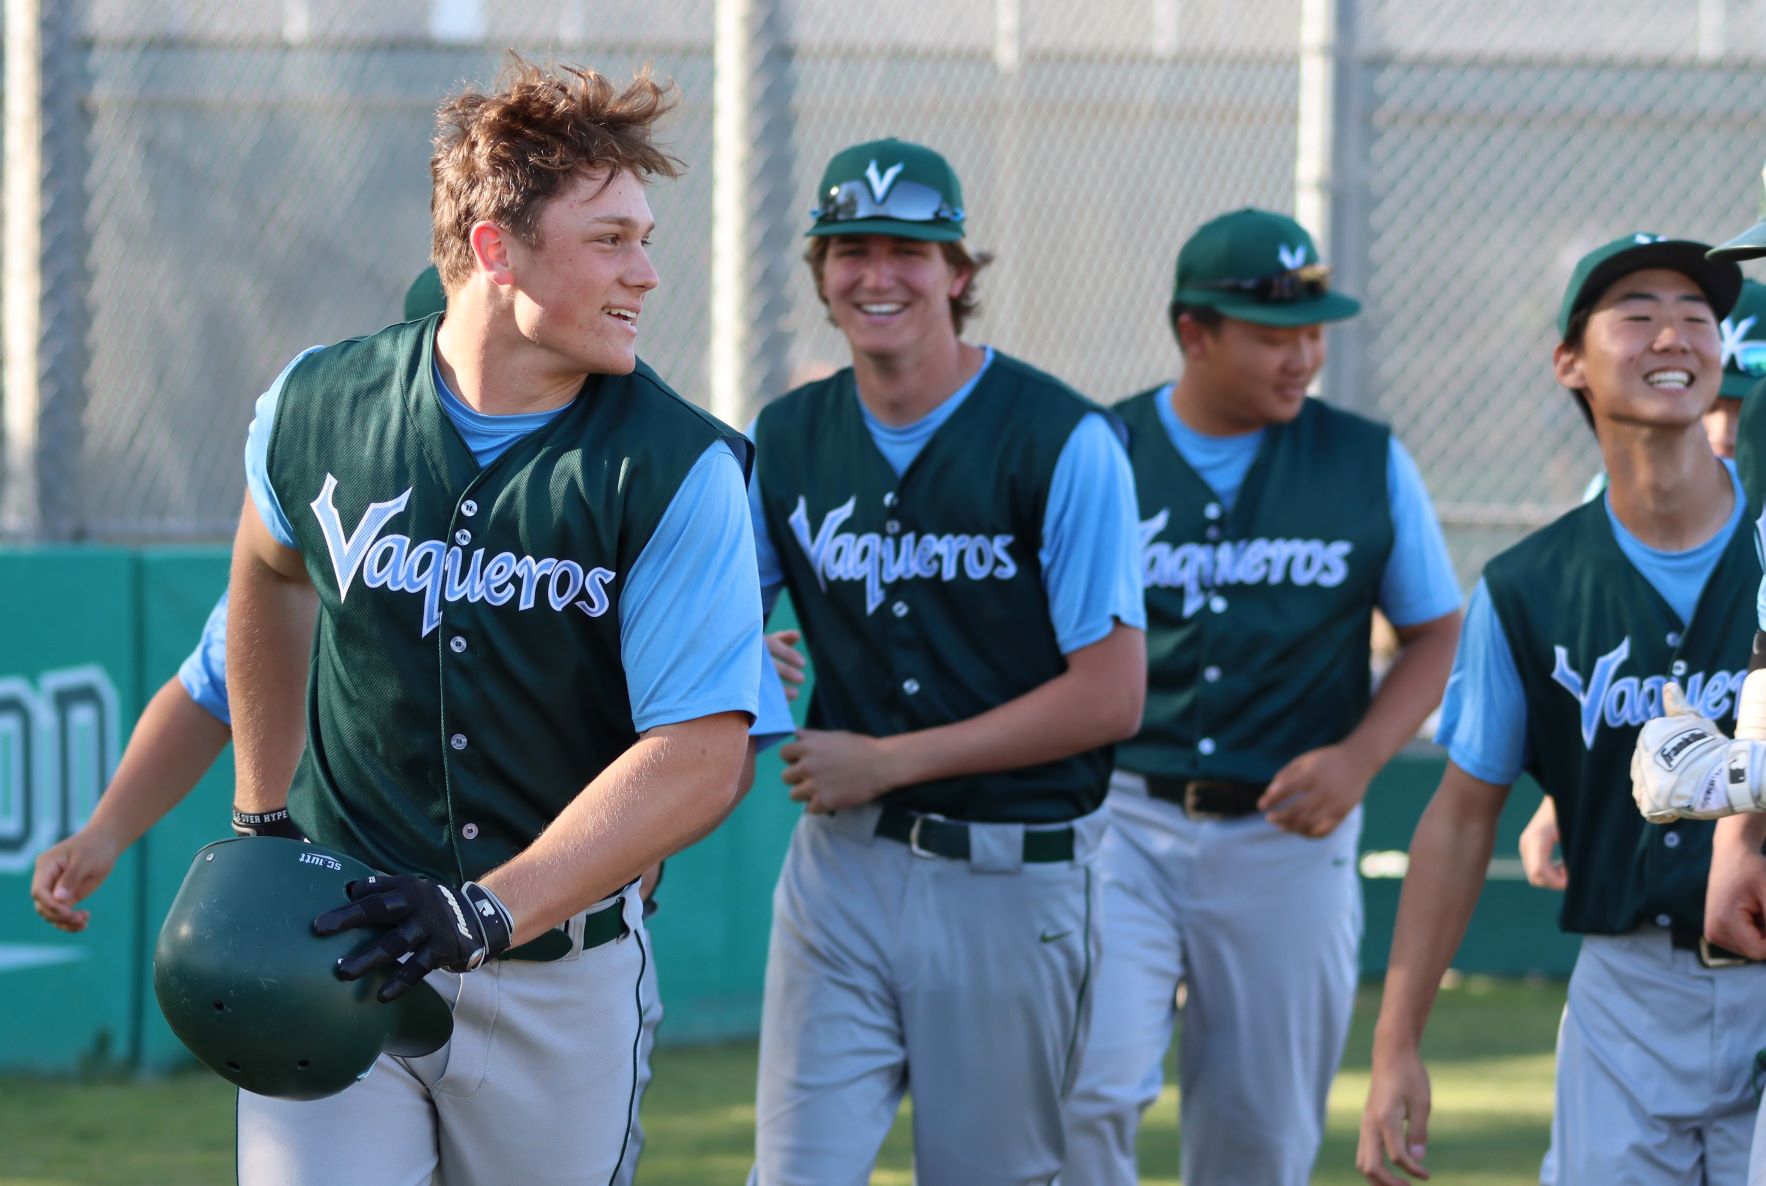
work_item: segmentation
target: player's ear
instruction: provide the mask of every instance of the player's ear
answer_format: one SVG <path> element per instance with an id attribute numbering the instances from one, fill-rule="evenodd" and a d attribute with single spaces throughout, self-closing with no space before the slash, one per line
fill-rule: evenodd
<path id="1" fill-rule="evenodd" d="M 509 235 L 501 226 L 488 221 L 479 221 L 473 225 L 469 233 L 469 242 L 477 268 L 487 273 L 497 285 L 506 286 L 514 282 L 514 272 L 509 255 Z"/>
<path id="2" fill-rule="evenodd" d="M 1584 376 L 1581 352 L 1564 343 L 1559 343 L 1554 350 L 1554 374 L 1560 385 L 1572 390 L 1584 390 L 1588 387 Z"/>

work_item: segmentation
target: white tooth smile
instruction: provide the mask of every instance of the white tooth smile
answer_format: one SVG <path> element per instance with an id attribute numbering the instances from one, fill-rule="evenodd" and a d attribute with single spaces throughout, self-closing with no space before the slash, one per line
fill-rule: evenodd
<path id="1" fill-rule="evenodd" d="M 1693 380 L 1691 373 L 1683 370 L 1661 370 L 1645 375 L 1645 382 L 1655 388 L 1681 388 L 1690 387 Z"/>
<path id="2" fill-rule="evenodd" d="M 631 310 L 619 309 L 608 309 L 607 311 L 610 315 L 625 321 L 634 325 L 637 319 L 637 314 Z"/>
<path id="3" fill-rule="evenodd" d="M 899 303 L 866 303 L 858 305 L 861 311 L 869 315 L 890 315 L 900 312 L 904 306 Z"/>

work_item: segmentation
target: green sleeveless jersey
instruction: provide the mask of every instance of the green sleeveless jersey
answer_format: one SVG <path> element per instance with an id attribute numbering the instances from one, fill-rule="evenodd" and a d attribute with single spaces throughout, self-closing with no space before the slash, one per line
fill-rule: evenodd
<path id="1" fill-rule="evenodd" d="M 290 813 L 311 838 L 387 870 L 458 880 L 479 877 L 526 847 L 596 775 L 636 741 L 621 655 L 619 598 L 627 575 L 695 461 L 720 437 L 747 463 L 748 442 L 675 394 L 642 362 L 631 375 L 592 376 L 568 409 L 481 469 L 447 417 L 435 386 L 433 346 L 439 315 L 329 347 L 300 361 L 286 377 L 267 450 L 269 483 L 288 516 L 320 603 L 307 694 L 308 740 L 289 795 Z"/>
<path id="2" fill-rule="evenodd" d="M 967 720 L 1029 691 L 1065 672 L 1038 561 L 1044 515 L 1057 458 L 1082 417 L 1099 409 L 1053 378 L 998 352 L 975 387 L 899 478 L 865 427 L 851 369 L 795 390 L 767 407 L 756 422 L 757 468 L 765 521 L 818 674 L 807 716 L 812 727 L 886 736 Z M 914 810 L 974 821 L 1045 822 L 1070 819 L 1101 804 L 1111 761 L 1108 747 L 1033 766 L 896 788 L 881 799 Z"/>
<path id="3" fill-rule="evenodd" d="M 1619 549 L 1603 500 L 1585 504 L 1490 561 L 1484 580 L 1518 670 L 1527 706 L 1527 769 L 1554 802 L 1569 881 L 1559 916 L 1563 930 L 1617 935 L 1648 921 L 1701 931 L 1713 824 L 1685 820 L 1663 827 L 1644 822 L 1633 803 L 1629 768 L 1640 725 L 1661 713 L 1662 688 L 1670 677 L 1680 683 L 1695 710 L 1732 732 L 1736 701 L 1748 665 L 1760 571 L 1746 527 L 1736 529 L 1702 591 L 1691 622 L 1684 622 Z"/>
<path id="4" fill-rule="evenodd" d="M 1176 449 L 1158 416 L 1159 388 L 1133 396 L 1116 407 L 1131 432 L 1131 457 L 1140 509 L 1143 576 L 1148 617 L 1149 684 L 1142 730 L 1118 750 L 1119 763 L 1127 770 L 1169 777 L 1210 777 L 1265 781 L 1298 754 L 1340 741 L 1358 725 L 1370 701 L 1370 637 L 1372 616 L 1395 533 L 1388 497 L 1389 430 L 1310 398 L 1296 421 L 1267 428 L 1234 505 L 1228 509 Z"/>

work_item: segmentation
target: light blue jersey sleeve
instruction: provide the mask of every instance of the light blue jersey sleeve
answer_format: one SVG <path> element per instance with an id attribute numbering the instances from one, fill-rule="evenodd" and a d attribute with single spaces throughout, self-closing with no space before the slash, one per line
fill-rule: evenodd
<path id="1" fill-rule="evenodd" d="M 763 656 L 760 678 L 758 712 L 749 733 L 761 753 L 795 733 L 797 727 L 784 692 L 783 685 L 770 656 Z"/>
<path id="2" fill-rule="evenodd" d="M 1480 579 L 1467 606 L 1460 639 L 1441 708 L 1436 741 L 1446 749 L 1452 762 L 1476 779 L 1507 787 L 1520 777 L 1528 757 L 1525 695 L 1510 646 L 1491 602 L 1486 584 Z"/>
<path id="3" fill-rule="evenodd" d="M 1755 537 L 1756 551 L 1761 560 L 1762 566 L 1766 569 L 1766 512 L 1755 522 Z M 1763 577 L 1756 599 L 1757 629 L 1766 632 L 1766 577 Z"/>
<path id="4" fill-rule="evenodd" d="M 728 711 L 758 715 L 764 651 L 753 539 L 744 498 L 741 466 L 728 446 L 717 441 L 696 461 L 629 573 L 620 596 L 621 651 L 635 728 L 639 731 Z"/>
<path id="5" fill-rule="evenodd" d="M 1081 419 L 1057 458 L 1045 512 L 1039 556 L 1057 642 L 1065 655 L 1106 638 L 1118 622 L 1144 631 L 1146 622 L 1140 567 L 1137 501 L 1127 451 L 1111 425 L 1103 416 L 1092 412 Z"/>
<path id="6" fill-rule="evenodd" d="M 226 649 L 226 624 L 228 597 L 225 589 L 208 617 L 196 647 L 180 666 L 178 676 L 180 683 L 193 702 L 224 724 L 231 725 L 227 694 L 225 665 Z"/>
<path id="7" fill-rule="evenodd" d="M 285 547 L 292 549 L 297 547 L 292 526 L 270 484 L 267 472 L 267 454 L 278 402 L 288 375 L 301 360 L 324 347 L 314 346 L 304 351 L 287 365 L 268 389 L 257 400 L 254 417 L 249 429 L 245 453 L 245 467 L 248 489 L 261 520 L 273 538 Z"/>
<path id="8" fill-rule="evenodd" d="M 1439 618 L 1460 608 L 1460 591 L 1441 527 L 1420 473 L 1413 459 L 1395 436 L 1390 438 L 1387 479 L 1389 505 L 1395 529 L 1393 548 L 1382 578 L 1378 598 L 1379 609 L 1396 628 L 1403 628 Z"/>

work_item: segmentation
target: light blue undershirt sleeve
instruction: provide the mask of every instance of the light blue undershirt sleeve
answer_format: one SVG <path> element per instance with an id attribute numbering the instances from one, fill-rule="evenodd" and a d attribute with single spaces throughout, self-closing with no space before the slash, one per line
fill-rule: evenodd
<path id="1" fill-rule="evenodd" d="M 1467 606 L 1458 647 L 1441 706 L 1436 741 L 1446 749 L 1452 762 L 1474 778 L 1500 786 L 1509 786 L 1521 776 L 1528 757 L 1526 700 L 1515 660 L 1483 580 L 1478 581 Z"/>
<path id="2" fill-rule="evenodd" d="M 181 685 L 194 703 L 224 724 L 230 725 L 230 712 L 227 695 L 225 664 L 228 593 L 224 590 L 208 617 L 196 647 L 180 666 L 177 675 Z"/>
<path id="3" fill-rule="evenodd" d="M 720 441 L 708 447 L 692 468 L 628 574 L 620 595 L 621 648 L 634 724 L 638 731 L 729 711 L 758 715 L 764 649 L 753 537 L 744 500 L 741 466 L 729 446 Z"/>
<path id="4" fill-rule="evenodd" d="M 758 709 L 755 720 L 750 729 L 750 736 L 757 748 L 757 752 L 763 752 L 795 733 L 796 725 L 775 666 L 769 656 L 763 655 L 760 676 Z"/>
<path id="5" fill-rule="evenodd" d="M 1755 522 L 1755 543 L 1757 556 L 1761 559 L 1762 566 L 1766 569 L 1766 512 Z M 1763 577 L 1756 597 L 1757 629 L 1766 631 L 1766 577 Z"/>
<path id="6" fill-rule="evenodd" d="M 1442 530 L 1420 473 L 1413 459 L 1394 435 L 1390 440 L 1387 475 L 1388 500 L 1395 532 L 1392 550 L 1384 571 L 1378 595 L 1378 607 L 1395 628 L 1403 628 L 1439 618 L 1460 608 L 1459 588 Z"/>
<path id="7" fill-rule="evenodd" d="M 1229 436 L 1214 436 L 1198 432 L 1182 422 L 1176 413 L 1172 400 L 1173 384 L 1166 384 L 1155 397 L 1155 407 L 1160 421 L 1173 445 L 1188 464 L 1228 509 L 1232 507 L 1261 445 L 1265 430 Z"/>
<path id="8" fill-rule="evenodd" d="M 1690 622 L 1705 585 L 1727 548 L 1734 533 L 1741 525 L 1746 499 L 1732 462 L 1725 461 L 1734 488 L 1735 502 L 1731 514 L 1722 529 L 1705 542 L 1683 551 L 1664 551 L 1643 543 L 1623 526 L 1612 509 L 1610 498 L 1603 494 L 1602 502 L 1619 548 L 1631 563 L 1650 583 L 1684 623 Z"/>
<path id="9" fill-rule="evenodd" d="M 288 375 L 301 360 L 324 347 L 315 345 L 304 351 L 288 364 L 256 402 L 254 417 L 249 428 L 245 452 L 245 467 L 248 489 L 260 518 L 272 537 L 283 546 L 292 549 L 296 547 L 292 526 L 270 484 L 267 472 L 267 454 L 279 399 Z"/>
<path id="10" fill-rule="evenodd" d="M 1079 421 L 1056 461 L 1046 506 L 1039 555 L 1052 623 L 1061 652 L 1068 655 L 1109 635 L 1117 622 L 1144 631 L 1146 623 L 1140 568 L 1137 498 L 1126 448 L 1104 416 L 1090 412 Z"/>
<path id="11" fill-rule="evenodd" d="M 768 530 L 764 514 L 757 464 L 751 468 L 747 492 L 764 618 L 769 619 L 784 583 L 782 564 Z M 748 426 L 746 433 L 750 440 L 754 441 L 758 420 L 757 416 Z"/>

